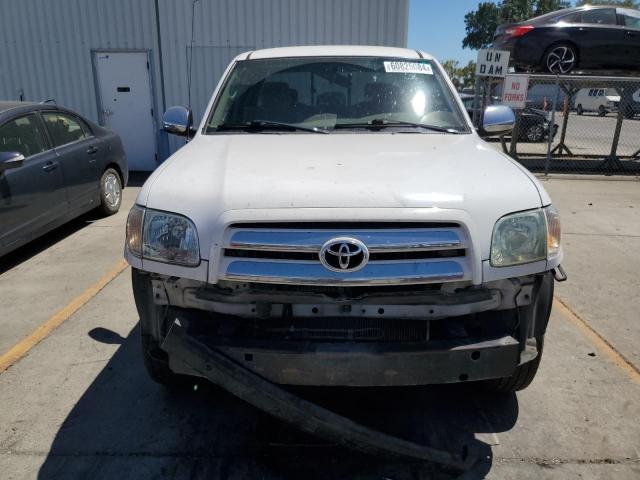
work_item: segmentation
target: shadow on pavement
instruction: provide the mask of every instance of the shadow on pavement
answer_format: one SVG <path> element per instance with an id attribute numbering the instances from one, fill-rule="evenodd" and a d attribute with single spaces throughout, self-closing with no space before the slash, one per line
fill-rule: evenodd
<path id="1" fill-rule="evenodd" d="M 125 339 L 102 327 L 88 333 L 94 340 L 106 343 L 122 343 L 115 354 L 78 401 L 59 428 L 38 478 L 43 480 L 83 478 L 100 479 L 146 478 L 197 479 L 239 479 L 249 478 L 272 479 L 450 479 L 459 475 L 435 465 L 412 465 L 407 462 L 368 457 L 333 446 L 319 439 L 300 433 L 213 386 L 196 380 L 190 388 L 180 392 L 171 392 L 152 382 L 144 370 L 139 349 L 139 333 L 136 327 Z M 501 397 L 480 393 L 470 385 L 383 389 L 296 388 L 295 392 L 364 424 L 410 440 L 459 452 L 465 446 L 481 460 L 461 478 L 483 478 L 492 466 L 491 446 L 476 439 L 475 433 L 503 432 L 513 427 L 518 416 L 518 403 L 515 395 Z"/>

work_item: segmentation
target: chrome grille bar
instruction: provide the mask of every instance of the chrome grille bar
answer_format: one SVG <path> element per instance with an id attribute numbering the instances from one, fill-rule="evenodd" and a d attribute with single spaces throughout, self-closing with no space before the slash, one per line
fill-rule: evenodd
<path id="1" fill-rule="evenodd" d="M 346 236 L 354 236 L 367 245 L 370 252 L 420 251 L 455 249 L 463 247 L 460 237 L 455 230 L 417 229 L 413 230 L 386 231 L 382 230 L 351 230 L 315 231 L 293 230 L 266 231 L 244 230 L 236 231 L 231 237 L 228 248 L 236 249 L 253 250 L 311 252 L 318 252 L 324 243 L 331 238 Z"/>
<path id="2" fill-rule="evenodd" d="M 310 284 L 319 285 L 371 285 L 431 283 L 435 282 L 461 280 L 465 275 L 461 263 L 450 261 L 426 262 L 370 263 L 357 272 L 342 273 L 328 270 L 319 263 L 248 261 L 233 261 L 228 265 L 225 277 L 229 280 L 266 283 Z"/>

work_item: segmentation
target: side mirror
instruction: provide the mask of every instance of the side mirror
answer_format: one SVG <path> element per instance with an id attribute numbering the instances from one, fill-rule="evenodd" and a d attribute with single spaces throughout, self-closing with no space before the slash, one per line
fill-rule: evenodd
<path id="1" fill-rule="evenodd" d="M 184 106 L 172 106 L 163 114 L 163 129 L 169 133 L 180 136 L 188 136 L 190 132 L 192 123 L 192 112 Z"/>
<path id="2" fill-rule="evenodd" d="M 513 130 L 515 123 L 515 115 L 513 111 L 510 107 L 498 105 L 493 105 L 486 108 L 483 115 L 482 126 L 479 133 L 484 137 L 499 136 L 507 134 Z"/>
<path id="3" fill-rule="evenodd" d="M 25 158 L 23 154 L 19 152 L 11 151 L 13 152 L 0 152 L 0 172 L 11 169 L 20 167 L 23 165 Z"/>

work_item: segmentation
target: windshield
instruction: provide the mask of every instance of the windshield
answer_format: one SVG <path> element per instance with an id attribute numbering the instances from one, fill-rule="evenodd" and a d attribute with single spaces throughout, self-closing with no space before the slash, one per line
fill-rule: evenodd
<path id="1" fill-rule="evenodd" d="M 278 128 L 302 132 L 315 129 L 348 131 L 375 125 L 377 130 L 383 127 L 411 128 L 436 132 L 467 132 L 468 128 L 451 91 L 437 67 L 429 60 L 405 60 L 371 57 L 300 57 L 239 61 L 226 81 L 207 122 L 205 133 L 209 133 L 251 126 L 255 128 Z"/>

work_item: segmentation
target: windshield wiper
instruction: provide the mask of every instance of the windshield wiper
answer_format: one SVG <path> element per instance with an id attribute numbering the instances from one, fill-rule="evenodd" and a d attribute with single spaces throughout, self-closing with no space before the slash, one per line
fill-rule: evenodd
<path id="1" fill-rule="evenodd" d="M 366 123 L 341 123 L 335 124 L 333 128 L 336 129 L 363 128 L 375 130 L 396 127 L 408 127 L 424 129 L 438 132 L 449 133 L 461 133 L 461 131 L 450 127 L 444 127 L 433 125 L 402 121 L 389 121 L 382 119 L 375 119 Z"/>
<path id="2" fill-rule="evenodd" d="M 329 131 L 325 129 L 317 127 L 308 127 L 295 124 L 266 120 L 253 120 L 250 122 L 239 124 L 221 124 L 214 128 L 217 131 L 232 130 L 280 130 L 301 131 L 305 131 L 315 133 L 329 133 Z"/>

